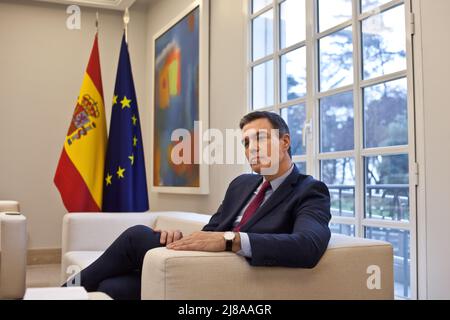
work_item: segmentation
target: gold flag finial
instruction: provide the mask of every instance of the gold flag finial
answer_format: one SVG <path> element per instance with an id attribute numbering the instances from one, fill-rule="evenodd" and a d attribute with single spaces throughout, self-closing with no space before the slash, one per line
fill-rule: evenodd
<path id="1" fill-rule="evenodd" d="M 130 17 L 128 8 L 126 8 L 124 13 L 123 20 L 124 22 L 125 38 L 126 43 L 128 43 L 128 25 L 130 21 Z"/>
<path id="2" fill-rule="evenodd" d="M 98 33 L 99 27 L 99 14 L 97 10 L 96 15 L 96 19 L 95 24 L 97 33 Z"/>

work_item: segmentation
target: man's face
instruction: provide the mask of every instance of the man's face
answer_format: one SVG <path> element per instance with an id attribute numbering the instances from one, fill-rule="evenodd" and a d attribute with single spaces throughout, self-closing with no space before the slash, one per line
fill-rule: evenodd
<path id="1" fill-rule="evenodd" d="M 252 121 L 242 128 L 242 141 L 245 148 L 245 153 L 251 167 L 254 172 L 265 175 L 273 175 L 277 173 L 279 169 L 279 164 L 285 159 L 290 143 L 289 134 L 279 138 L 278 130 L 273 129 L 272 125 L 268 119 L 263 118 Z"/>

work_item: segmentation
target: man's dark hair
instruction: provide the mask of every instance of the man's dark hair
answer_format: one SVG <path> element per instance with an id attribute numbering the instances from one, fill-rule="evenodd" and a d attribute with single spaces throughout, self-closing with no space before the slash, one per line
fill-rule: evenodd
<path id="1" fill-rule="evenodd" d="M 271 124 L 274 129 L 278 129 L 280 138 L 286 134 L 291 134 L 288 126 L 282 117 L 275 113 L 266 111 L 256 111 L 246 115 L 241 119 L 240 124 L 240 128 L 241 130 L 248 124 L 256 120 L 261 119 L 267 119 Z M 291 147 L 289 147 L 288 153 L 292 159 Z"/>

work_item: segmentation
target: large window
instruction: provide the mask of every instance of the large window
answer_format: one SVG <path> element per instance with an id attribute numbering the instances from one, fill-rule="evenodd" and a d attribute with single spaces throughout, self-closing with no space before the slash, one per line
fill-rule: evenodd
<path id="1" fill-rule="evenodd" d="M 249 109 L 278 112 L 290 126 L 294 161 L 301 170 L 323 180 L 330 189 L 333 219 L 330 225 L 332 232 L 387 241 L 394 246 L 395 295 L 402 298 L 417 298 L 416 274 L 415 165 L 413 116 L 411 50 L 411 32 L 407 29 L 410 9 L 410 2 L 401 0 L 249 0 L 249 59 Z"/>

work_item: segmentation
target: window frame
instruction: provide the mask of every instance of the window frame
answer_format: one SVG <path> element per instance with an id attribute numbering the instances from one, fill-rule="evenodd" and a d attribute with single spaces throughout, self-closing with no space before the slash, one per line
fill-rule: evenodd
<path id="1" fill-rule="evenodd" d="M 418 299 L 417 218 L 417 203 L 418 169 L 416 153 L 416 139 L 413 49 L 414 19 L 411 0 L 392 0 L 375 9 L 362 13 L 360 0 L 352 0 L 352 18 L 320 33 L 318 27 L 318 0 L 305 0 L 306 10 L 306 39 L 284 49 L 280 50 L 280 4 L 287 0 L 274 0 L 267 6 L 252 14 L 252 0 L 245 0 L 247 23 L 247 111 L 253 111 L 252 97 L 253 93 L 252 70 L 255 65 L 272 60 L 274 77 L 274 105 L 256 109 L 262 111 L 273 111 L 280 114 L 282 109 L 304 103 L 306 110 L 306 122 L 303 131 L 303 138 L 306 142 L 306 154 L 302 156 L 293 156 L 293 162 L 306 162 L 308 174 L 320 178 L 320 161 L 325 160 L 345 158 L 353 158 L 355 162 L 355 217 L 333 217 L 330 223 L 338 224 L 355 225 L 356 236 L 365 237 L 365 227 L 374 227 L 407 230 L 410 235 L 410 283 L 411 299 Z M 410 222 L 378 220 L 365 218 L 365 158 L 372 156 L 398 155 L 407 153 L 409 164 L 409 202 Z M 408 145 L 390 147 L 364 148 L 364 128 L 363 113 L 364 99 L 363 90 L 367 87 L 403 78 L 407 80 L 408 126 Z M 362 21 L 370 17 L 400 5 L 405 5 L 406 57 L 406 70 L 369 79 L 363 80 Z M 320 99 L 349 91 L 353 93 L 354 105 L 354 149 L 350 151 L 323 153 L 320 152 Z M 335 32 L 352 26 L 353 48 L 353 84 L 321 92 L 319 81 L 319 40 Z M 306 47 L 306 71 L 307 81 L 306 96 L 283 103 L 280 98 L 280 62 L 283 55 L 302 47 Z M 273 54 L 252 62 L 252 19 L 272 9 L 273 9 Z"/>

